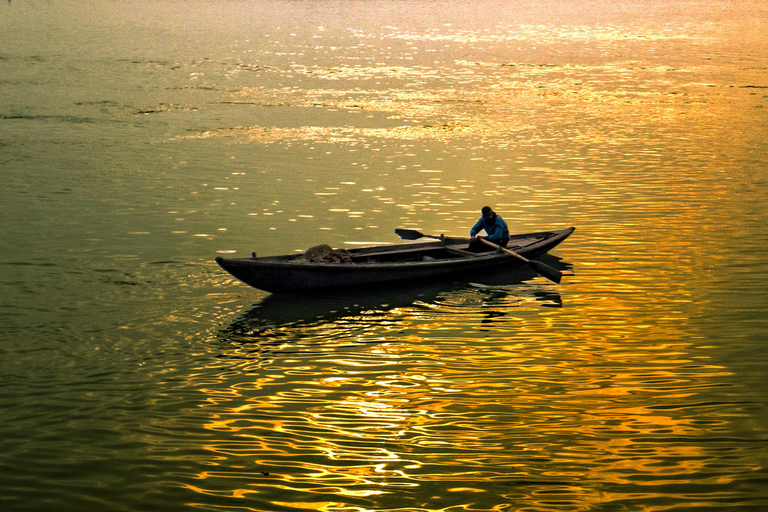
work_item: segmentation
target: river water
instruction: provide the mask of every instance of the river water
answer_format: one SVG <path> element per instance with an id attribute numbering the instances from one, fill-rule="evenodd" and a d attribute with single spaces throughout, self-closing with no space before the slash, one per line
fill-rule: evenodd
<path id="1" fill-rule="evenodd" d="M 367 1 L 171 0 L 14 0 L 0 6 L 0 379 L 0 508 L 5 511 L 165 510 L 256 511 L 573 511 L 760 510 L 768 507 L 768 232 L 764 218 L 768 203 L 768 10 L 765 3 L 716 0 Z M 248 288 L 219 270 L 213 257 L 284 254 L 324 243 L 339 247 L 398 242 L 394 227 L 464 236 L 486 203 L 504 217 L 514 233 L 575 226 L 578 230 L 545 259 L 566 273 L 559 286 L 517 268 L 502 276 L 468 276 L 467 281 L 316 297 L 280 297 Z"/>

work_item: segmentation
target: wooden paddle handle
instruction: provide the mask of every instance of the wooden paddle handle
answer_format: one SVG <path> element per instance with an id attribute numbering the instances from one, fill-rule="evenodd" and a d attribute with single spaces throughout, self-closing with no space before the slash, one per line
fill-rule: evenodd
<path id="1" fill-rule="evenodd" d="M 509 254 L 518 258 L 527 263 L 529 260 L 521 255 L 514 252 L 502 246 L 495 244 L 484 238 L 478 237 L 479 240 L 485 244 L 490 246 L 501 250 Z"/>

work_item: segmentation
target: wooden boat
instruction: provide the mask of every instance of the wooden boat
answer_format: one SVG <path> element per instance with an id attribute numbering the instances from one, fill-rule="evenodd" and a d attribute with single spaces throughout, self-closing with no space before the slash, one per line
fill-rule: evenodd
<path id="1" fill-rule="evenodd" d="M 541 267 L 551 268 L 538 262 L 526 261 L 548 252 L 571 234 L 575 228 L 568 228 L 564 230 L 512 235 L 505 251 L 500 250 L 475 253 L 467 250 L 469 239 L 448 237 L 435 241 L 360 248 L 344 251 L 351 261 L 343 263 L 317 262 L 308 261 L 301 255 L 291 255 L 243 258 L 216 258 L 216 262 L 225 270 L 239 280 L 255 288 L 274 293 L 294 293 L 371 286 L 389 283 L 444 279 L 464 279 L 468 281 L 488 270 L 502 266 L 520 265 L 522 260 L 532 265 L 539 273 L 548 277 L 547 272 L 541 272 Z M 417 234 L 421 237 L 420 233 L 402 229 Z"/>

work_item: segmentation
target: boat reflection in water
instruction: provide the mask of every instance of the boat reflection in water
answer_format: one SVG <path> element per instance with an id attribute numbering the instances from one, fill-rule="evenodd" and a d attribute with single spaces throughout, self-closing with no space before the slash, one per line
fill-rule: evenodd
<path id="1" fill-rule="evenodd" d="M 421 284 L 417 287 L 402 284 L 378 286 L 373 289 L 355 289 L 319 296 L 315 294 L 272 294 L 255 304 L 220 332 L 219 340 L 236 350 L 228 356 L 241 357 L 257 353 L 326 351 L 345 346 L 392 341 L 385 333 L 403 332 L 415 321 L 430 321 L 470 319 L 479 328 L 488 327 L 520 306 L 534 302 L 542 307 L 558 308 L 563 304 L 557 289 L 526 266 L 512 266 L 461 281 Z M 557 257 L 546 255 L 539 259 L 558 270 L 567 270 L 571 267 Z"/>

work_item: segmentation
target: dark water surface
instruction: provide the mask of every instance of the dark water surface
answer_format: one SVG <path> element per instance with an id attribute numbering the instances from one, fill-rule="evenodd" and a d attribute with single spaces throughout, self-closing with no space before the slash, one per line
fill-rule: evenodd
<path id="1" fill-rule="evenodd" d="M 762 2 L 695 1 L 300 1 L 14 1 L 0 6 L 0 379 L 0 510 L 418 511 L 761 510 L 768 507 L 768 262 L 767 198 L 768 123 L 768 12 Z M 576 226 L 578 230 L 545 260 L 566 272 L 560 286 L 522 270 L 415 288 L 359 291 L 324 297 L 280 297 L 253 290 L 232 280 L 213 263 L 215 255 L 283 254 L 324 243 L 338 247 L 397 242 L 394 227 L 464 236 L 485 203 L 493 206 L 517 232 Z"/>

